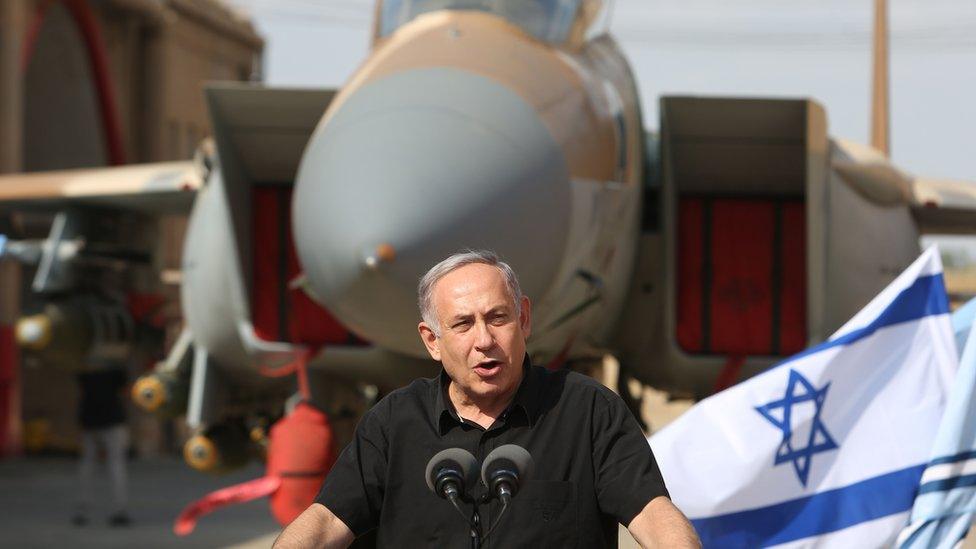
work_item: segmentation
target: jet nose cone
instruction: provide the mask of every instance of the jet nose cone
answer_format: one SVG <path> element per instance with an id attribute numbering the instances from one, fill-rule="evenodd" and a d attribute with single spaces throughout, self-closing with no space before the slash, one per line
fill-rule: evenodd
<path id="1" fill-rule="evenodd" d="M 450 254 L 467 248 L 496 250 L 516 270 L 526 295 L 540 299 L 557 271 L 564 251 L 570 202 L 567 166 L 561 149 L 531 107 L 513 91 L 485 77 L 456 69 L 433 68 L 401 72 L 373 82 L 352 94 L 326 122 L 320 125 L 308 144 L 299 171 L 294 198 L 294 232 L 299 255 L 312 290 L 339 319 L 363 337 L 390 349 L 422 356 L 424 352 L 417 333 L 416 285 L 423 272 Z M 387 261 L 377 261 L 377 251 L 392 248 Z"/>

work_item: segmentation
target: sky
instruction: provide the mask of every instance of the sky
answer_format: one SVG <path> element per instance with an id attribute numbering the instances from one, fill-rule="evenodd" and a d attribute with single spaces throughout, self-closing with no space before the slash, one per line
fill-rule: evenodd
<path id="1" fill-rule="evenodd" d="M 658 128 L 657 99 L 662 95 L 717 95 L 813 98 L 827 109 L 829 134 L 861 142 L 869 142 L 872 0 L 616 0 L 610 13 L 609 28 L 629 58 L 640 89 L 648 130 Z M 891 154 L 897 164 L 913 174 L 976 181 L 976 31 L 976 0 L 889 0 L 891 39 L 890 50 Z M 272 86 L 340 87 L 368 55 L 373 4 L 372 0 L 226 0 L 250 14 L 259 32 L 265 37 L 264 80 Z"/>

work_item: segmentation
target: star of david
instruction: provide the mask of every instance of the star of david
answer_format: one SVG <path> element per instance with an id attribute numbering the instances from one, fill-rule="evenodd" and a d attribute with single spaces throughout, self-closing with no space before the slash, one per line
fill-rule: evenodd
<path id="1" fill-rule="evenodd" d="M 784 397 L 754 408 L 766 419 L 783 432 L 783 439 L 777 450 L 773 466 L 791 461 L 801 483 L 806 487 L 812 458 L 815 454 L 839 448 L 820 419 L 823 406 L 830 382 L 818 390 L 799 373 L 791 369 L 788 383 Z M 803 443 L 794 446 L 793 437 L 792 410 L 793 406 L 805 402 L 812 402 L 815 408 L 808 435 Z M 781 414 L 776 413 L 781 409 Z"/>

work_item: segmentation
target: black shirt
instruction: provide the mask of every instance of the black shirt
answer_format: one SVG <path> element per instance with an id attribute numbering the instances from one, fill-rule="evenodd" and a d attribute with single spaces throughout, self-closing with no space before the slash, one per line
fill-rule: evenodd
<path id="1" fill-rule="evenodd" d="M 418 380 L 388 395 L 363 416 L 352 442 L 346 447 L 328 476 L 317 499 L 343 521 L 358 536 L 378 527 L 378 545 L 406 547 L 470 547 L 469 527 L 449 502 L 430 492 L 423 477 L 428 460 L 444 448 L 459 447 L 468 450 L 481 462 L 495 447 L 514 443 L 527 449 L 535 460 L 535 474 L 519 491 L 494 532 L 486 539 L 484 547 L 617 547 L 618 522 L 627 525 L 652 498 L 668 494 L 649 445 L 635 419 L 618 396 L 592 378 L 564 370 L 553 372 L 526 364 L 523 379 L 509 408 L 487 430 L 459 417 L 444 392 L 448 380 L 445 372 L 436 378 Z M 501 506 L 495 499 L 477 506 L 483 528 L 494 524 Z M 473 491 L 476 498 L 487 490 L 481 483 Z M 472 513 L 473 501 L 462 506 L 466 513 Z"/>
<path id="2" fill-rule="evenodd" d="M 79 405 L 79 423 L 83 429 L 88 430 L 106 428 L 124 423 L 126 418 L 123 397 L 123 392 L 127 382 L 126 373 L 120 368 L 108 368 L 85 372 L 78 375 L 80 392 Z"/>

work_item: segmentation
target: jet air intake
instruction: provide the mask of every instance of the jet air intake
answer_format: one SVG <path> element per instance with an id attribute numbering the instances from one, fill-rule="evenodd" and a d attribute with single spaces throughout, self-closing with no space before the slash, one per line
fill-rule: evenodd
<path id="1" fill-rule="evenodd" d="M 484 76 L 453 68 L 427 68 L 402 71 L 371 82 L 354 92 L 323 120 L 308 143 L 299 169 L 293 202 L 295 242 L 312 294 L 359 336 L 396 351 L 425 357 L 417 332 L 416 286 L 422 273 L 446 256 L 465 249 L 492 249 L 515 268 L 527 296 L 541 296 L 550 287 L 562 260 L 569 218 L 570 190 L 568 170 L 560 145 L 555 142 L 534 109 L 512 90 Z"/>

